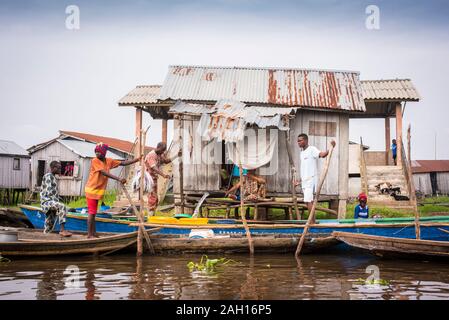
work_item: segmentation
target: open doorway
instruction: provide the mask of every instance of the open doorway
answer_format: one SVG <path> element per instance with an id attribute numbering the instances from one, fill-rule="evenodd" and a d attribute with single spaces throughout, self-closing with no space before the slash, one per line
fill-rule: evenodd
<path id="1" fill-rule="evenodd" d="M 37 180 L 37 186 L 41 186 L 42 184 L 43 177 L 45 174 L 46 161 L 44 160 L 38 160 Z"/>

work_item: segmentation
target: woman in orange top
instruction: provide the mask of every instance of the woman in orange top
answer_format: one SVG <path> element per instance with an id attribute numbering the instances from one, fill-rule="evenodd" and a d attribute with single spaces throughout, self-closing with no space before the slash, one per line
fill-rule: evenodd
<path id="1" fill-rule="evenodd" d="M 85 187 L 85 191 L 88 209 L 88 238 L 92 238 L 96 237 L 95 220 L 95 215 L 97 212 L 99 202 L 104 196 L 108 181 L 108 177 L 118 181 L 123 184 L 127 183 L 125 179 L 120 178 L 110 173 L 110 170 L 119 166 L 125 166 L 133 164 L 139 161 L 140 158 L 122 161 L 109 158 L 106 158 L 106 154 L 108 149 L 108 145 L 102 143 L 98 143 L 95 149 L 96 158 L 92 159 L 88 180 Z"/>

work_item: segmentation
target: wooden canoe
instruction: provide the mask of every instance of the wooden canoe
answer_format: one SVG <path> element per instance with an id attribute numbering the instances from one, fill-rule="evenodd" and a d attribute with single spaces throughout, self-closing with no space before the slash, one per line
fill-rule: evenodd
<path id="1" fill-rule="evenodd" d="M 214 253 L 227 252 L 225 253 L 249 252 L 248 239 L 243 235 L 219 236 L 211 238 L 207 238 L 197 239 L 179 235 L 153 234 L 152 239 L 153 247 L 157 253 Z M 294 252 L 298 242 L 298 236 L 286 235 L 272 235 L 262 236 L 252 236 L 255 250 L 255 253 L 277 253 Z M 304 245 L 305 252 L 314 252 L 329 248 L 340 243 L 338 240 L 331 236 L 319 235 L 308 236 Z"/>
<path id="2" fill-rule="evenodd" d="M 423 240 L 389 237 L 343 232 L 332 232 L 334 237 L 352 247 L 364 250 L 381 257 L 394 256 L 399 256 L 407 258 L 424 257 L 440 257 L 449 258 L 449 241 L 441 241 Z"/>
<path id="3" fill-rule="evenodd" d="M 113 252 L 129 247 L 135 244 L 137 240 L 137 232 L 117 234 L 107 233 L 98 233 L 99 238 L 91 239 L 87 239 L 85 233 L 74 233 L 72 237 L 62 237 L 57 233 L 43 234 L 42 230 L 30 229 L 17 229 L 18 233 L 18 241 L 12 242 L 0 242 L 0 251 L 1 255 L 6 257 L 13 256 L 52 256 L 71 255 L 94 254 Z M 150 230 L 146 232 L 151 232 L 154 230 Z"/>

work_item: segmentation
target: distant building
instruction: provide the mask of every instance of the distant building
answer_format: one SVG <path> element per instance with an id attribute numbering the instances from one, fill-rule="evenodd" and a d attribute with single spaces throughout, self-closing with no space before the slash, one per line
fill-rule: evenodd
<path id="1" fill-rule="evenodd" d="M 21 189 L 25 190 L 30 188 L 30 157 L 27 151 L 12 141 L 0 140 L 0 189 Z"/>
<path id="2" fill-rule="evenodd" d="M 415 188 L 416 190 L 421 192 L 426 195 L 449 194 L 449 160 L 416 160 L 412 162 L 412 169 Z"/>
<path id="3" fill-rule="evenodd" d="M 62 172 L 59 178 L 59 191 L 61 196 L 84 196 L 84 188 L 88 178 L 91 160 L 95 157 L 94 149 L 96 144 L 100 142 L 108 144 L 110 148 L 106 157 L 122 160 L 132 157 L 134 152 L 133 143 L 128 141 L 107 137 L 83 133 L 67 131 L 61 131 L 58 137 L 49 141 L 30 147 L 28 150 L 31 156 L 31 184 L 34 190 L 38 191 L 42 183 L 42 178 L 45 173 L 49 172 L 49 166 L 52 161 L 56 160 L 61 162 L 62 168 Z M 113 175 L 126 177 L 129 172 L 124 172 L 125 167 L 119 167 L 110 171 Z M 108 184 L 108 190 L 117 189 L 117 182 L 111 179 Z"/>

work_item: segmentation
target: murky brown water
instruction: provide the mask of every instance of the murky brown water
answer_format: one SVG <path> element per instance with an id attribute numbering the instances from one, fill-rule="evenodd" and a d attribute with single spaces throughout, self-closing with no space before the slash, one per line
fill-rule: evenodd
<path id="1" fill-rule="evenodd" d="M 304 255 L 299 262 L 291 255 L 257 255 L 251 260 L 248 255 L 225 255 L 225 257 L 236 260 L 238 264 L 226 266 L 211 274 L 200 272 L 190 272 L 186 266 L 189 261 L 199 262 L 201 255 L 160 256 L 153 257 L 149 256 L 138 259 L 133 255 L 117 255 L 103 258 L 83 257 L 59 259 L 16 260 L 6 264 L 0 264 L 0 299 L 449 299 L 449 280 L 448 263 L 398 260 L 381 260 L 368 255 L 343 255 Z M 356 279 L 365 279 L 379 268 L 379 277 L 390 283 L 382 285 L 361 285 Z M 76 283 L 67 270 L 68 266 L 77 266 L 79 270 L 79 288 L 72 288 Z M 210 255 L 211 258 L 217 258 L 217 255 Z M 366 274 L 367 266 L 370 271 Z"/>

